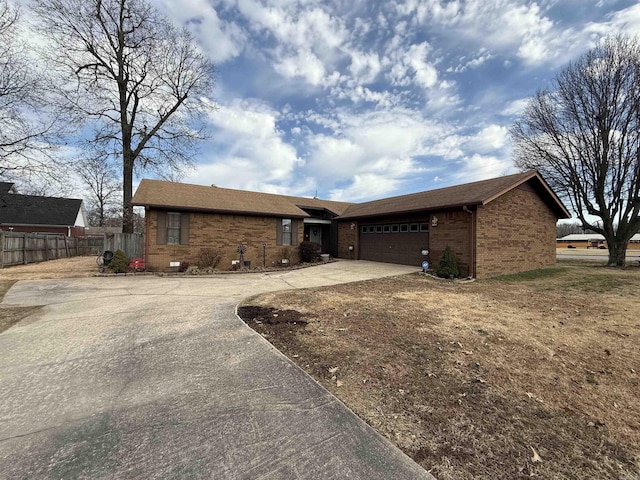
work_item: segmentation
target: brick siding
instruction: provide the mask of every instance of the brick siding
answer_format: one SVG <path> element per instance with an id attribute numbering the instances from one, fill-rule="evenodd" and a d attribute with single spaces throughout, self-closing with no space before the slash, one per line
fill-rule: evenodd
<path id="1" fill-rule="evenodd" d="M 456 211 L 446 211 L 433 213 L 430 218 L 429 251 L 430 249 L 429 260 L 433 268 L 435 269 L 446 247 L 448 245 L 458 259 L 462 277 L 470 275 L 470 267 L 471 255 L 470 250 L 472 218 L 470 213 L 460 210 Z M 433 217 L 437 217 L 437 226 L 433 226 Z"/>
<path id="2" fill-rule="evenodd" d="M 531 190 L 526 185 L 512 190 L 484 206 L 478 208 L 477 217 L 476 277 L 481 278 L 553 266 L 556 261 L 556 216 L 536 192 Z"/>
<path id="3" fill-rule="evenodd" d="M 346 221 L 344 222 L 339 222 L 338 227 L 338 258 L 349 259 L 355 260 L 359 258 L 358 253 L 358 238 L 359 226 L 357 221 Z M 353 246 L 353 250 L 349 250 L 349 246 Z M 353 224 L 355 228 L 351 228 Z"/>
<path id="4" fill-rule="evenodd" d="M 282 253 L 283 247 L 276 245 L 276 218 L 239 215 L 229 215 L 194 212 L 182 212 L 189 217 L 189 242 L 184 245 L 156 245 L 157 225 L 157 210 L 147 210 L 146 257 L 147 267 L 151 270 L 159 271 L 170 270 L 170 262 L 187 262 L 191 265 L 198 265 L 198 254 L 201 248 L 211 248 L 218 251 L 222 257 L 217 269 L 222 270 L 232 270 L 231 260 L 240 260 L 236 248 L 240 243 L 248 248 L 244 256 L 244 261 L 251 261 L 251 267 L 261 267 L 263 263 L 263 244 L 266 244 L 265 266 L 271 266 L 279 262 L 283 257 Z M 297 231 L 291 234 L 301 241 L 303 224 L 300 219 L 297 223 Z M 293 252 L 292 263 L 298 263 L 298 247 L 291 247 Z"/>

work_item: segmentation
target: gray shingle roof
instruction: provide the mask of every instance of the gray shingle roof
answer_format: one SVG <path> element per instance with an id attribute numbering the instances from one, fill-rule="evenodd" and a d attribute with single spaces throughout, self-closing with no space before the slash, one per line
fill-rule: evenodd
<path id="1" fill-rule="evenodd" d="M 0 224 L 21 225 L 75 226 L 77 216 L 82 204 L 82 200 L 65 198 L 36 196 L 5 193 L 0 193 Z"/>

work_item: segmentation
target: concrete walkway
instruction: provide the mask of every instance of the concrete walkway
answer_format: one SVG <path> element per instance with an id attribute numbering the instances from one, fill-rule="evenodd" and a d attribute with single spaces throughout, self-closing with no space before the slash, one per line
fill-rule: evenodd
<path id="1" fill-rule="evenodd" d="M 366 262 L 340 262 L 284 273 L 229 275 L 201 278 L 148 276 L 30 281 L 18 282 L 5 297 L 4 304 L 39 305 L 47 306 L 0 335 L 0 477 L 4 478 L 209 478 L 232 479 L 406 479 L 434 478 L 390 444 L 234 315 L 235 304 L 247 296 L 267 291 L 328 285 L 411 272 L 417 268 Z"/>

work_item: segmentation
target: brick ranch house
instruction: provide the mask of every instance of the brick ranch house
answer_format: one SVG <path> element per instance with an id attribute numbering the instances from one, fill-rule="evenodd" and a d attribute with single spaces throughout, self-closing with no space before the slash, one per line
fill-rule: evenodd
<path id="1" fill-rule="evenodd" d="M 459 259 L 463 275 L 481 278 L 555 265 L 556 222 L 560 218 L 570 218 L 569 212 L 541 176 L 535 170 L 478 182 L 357 204 L 252 192 L 151 180 L 142 180 L 133 200 L 134 205 L 145 206 L 146 216 L 145 256 L 148 268 L 156 270 L 168 269 L 172 261 L 196 263 L 199 250 L 206 247 L 219 251 L 222 257 L 219 268 L 230 268 L 232 260 L 238 260 L 237 245 L 244 245 L 247 251 L 243 258 L 252 261 L 252 266 L 272 265 L 281 261 L 286 246 L 296 247 L 302 239 L 321 243 L 323 251 L 339 258 L 368 260 L 421 266 L 423 261 L 436 262 L 448 244 Z"/>

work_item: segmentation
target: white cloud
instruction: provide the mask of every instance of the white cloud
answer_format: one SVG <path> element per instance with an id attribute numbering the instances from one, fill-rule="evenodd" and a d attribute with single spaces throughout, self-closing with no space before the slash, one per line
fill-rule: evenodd
<path id="1" fill-rule="evenodd" d="M 291 192 L 294 186 L 298 192 L 304 182 L 294 179 L 294 170 L 304 163 L 298 156 L 295 148 L 284 141 L 282 132 L 277 129 L 279 113 L 262 103 L 255 101 L 237 101 L 227 105 L 221 105 L 217 111 L 210 115 L 210 122 L 216 129 L 213 136 L 217 153 L 215 157 L 204 161 L 184 179 L 188 182 L 203 184 L 215 184 L 226 187 L 265 191 L 273 191 L 281 189 Z"/>
<path id="2" fill-rule="evenodd" d="M 326 83 L 325 75 L 326 73 L 324 66 L 316 56 L 311 51 L 301 51 L 296 56 L 284 58 L 274 65 L 274 69 L 279 73 L 287 78 L 302 77 L 310 84 L 316 86 Z"/>
<path id="3" fill-rule="evenodd" d="M 178 2 L 161 0 L 162 9 L 176 24 L 181 25 L 187 24 L 196 37 L 200 46 L 214 62 L 221 63 L 239 55 L 246 41 L 246 36 L 240 27 L 233 23 L 224 21 L 220 19 L 214 7 L 206 0 L 182 0 Z"/>
<path id="4" fill-rule="evenodd" d="M 482 129 L 468 140 L 466 144 L 466 148 L 478 153 L 486 153 L 501 149 L 505 146 L 508 138 L 508 129 L 503 126 L 492 124 Z"/>
<path id="5" fill-rule="evenodd" d="M 521 115 L 524 111 L 528 104 L 529 100 L 527 97 L 526 98 L 514 100 L 508 103 L 503 109 L 500 114 L 504 116 L 517 116 Z"/>
<path id="6" fill-rule="evenodd" d="M 423 43 L 411 45 L 407 51 L 394 53 L 398 56 L 389 74 L 390 79 L 394 85 L 402 86 L 406 86 L 410 83 L 411 79 L 417 84 L 426 89 L 432 88 L 436 85 L 438 78 L 438 74 L 437 70 L 433 64 L 427 61 L 427 57 L 430 50 L 430 45 L 426 42 L 421 42 Z"/>
<path id="7" fill-rule="evenodd" d="M 412 19 L 423 27 L 427 25 L 431 27 L 439 26 L 447 35 L 459 41 L 463 39 L 477 47 L 482 47 L 492 50 L 511 52 L 525 62 L 534 65 L 552 61 L 557 63 L 562 62 L 584 47 L 584 36 L 571 28 L 563 28 L 556 24 L 536 2 L 524 2 L 513 0 L 473 1 L 416 0 L 405 2 L 397 8 L 399 13 Z"/>
<path id="8" fill-rule="evenodd" d="M 310 152 L 305 171 L 316 176 L 321 186 L 336 185 L 331 191 L 331 198 L 357 200 L 391 194 L 407 181 L 429 170 L 432 167 L 417 158 L 425 156 L 448 158 L 456 158 L 464 154 L 459 148 L 460 142 L 452 128 L 440 123 L 424 119 L 419 113 L 400 109 L 382 111 L 359 115 L 338 114 L 339 127 L 331 134 L 321 134 L 309 137 L 308 146 Z"/>
<path id="9" fill-rule="evenodd" d="M 349 187 L 332 189 L 329 193 L 329 199 L 337 201 L 355 201 L 381 198 L 398 189 L 400 183 L 398 179 L 392 178 L 370 173 L 363 174 L 355 174 Z"/>
<path id="10" fill-rule="evenodd" d="M 373 82 L 381 71 L 382 67 L 379 56 L 375 53 L 362 53 L 357 51 L 351 52 L 351 64 L 349 69 L 353 78 L 360 84 L 365 84 Z"/>
<path id="11" fill-rule="evenodd" d="M 640 30 L 640 4 L 637 3 L 625 9 L 616 12 L 610 15 L 608 19 L 602 22 L 593 22 L 587 25 L 585 29 L 586 33 L 590 33 L 602 35 L 614 34 L 620 32 L 624 32 L 633 35 L 637 35 Z"/>
<path id="12" fill-rule="evenodd" d="M 484 156 L 479 154 L 475 154 L 469 157 L 466 157 L 460 162 L 461 168 L 454 176 L 457 182 L 463 183 L 488 179 L 497 177 L 515 172 L 515 168 L 510 160 L 493 156 Z"/>

